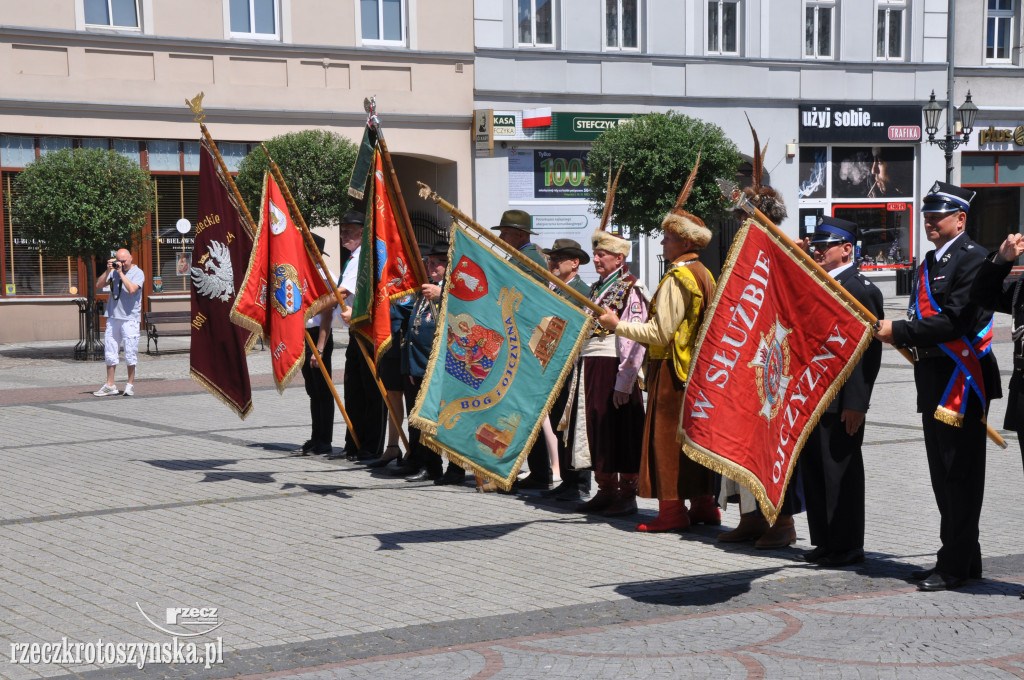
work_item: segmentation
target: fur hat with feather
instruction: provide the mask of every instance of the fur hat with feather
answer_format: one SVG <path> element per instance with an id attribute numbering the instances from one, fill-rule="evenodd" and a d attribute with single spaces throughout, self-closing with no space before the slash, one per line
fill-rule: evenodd
<path id="1" fill-rule="evenodd" d="M 761 150 L 756 131 L 746 116 L 753 136 L 754 144 L 754 152 L 752 160 L 752 185 L 743 190 L 753 205 L 777 225 L 787 217 L 787 211 L 781 196 L 771 187 L 762 184 L 764 161 L 766 155 L 767 145 Z M 747 215 L 741 210 L 735 210 L 734 215 L 739 219 L 746 219 Z"/>
<path id="2" fill-rule="evenodd" d="M 632 243 L 607 231 L 611 218 L 614 202 L 614 198 L 622 168 L 621 163 L 613 181 L 611 174 L 611 168 L 609 167 L 608 185 L 606 193 L 606 200 L 599 228 L 592 233 L 592 245 L 594 250 L 602 250 L 616 254 L 628 256 L 632 248 Z"/>
<path id="3" fill-rule="evenodd" d="M 681 237 L 689 240 L 699 249 L 706 247 L 713 235 L 700 218 L 682 209 L 694 186 L 700 162 L 701 153 L 699 150 L 697 158 L 688 178 L 677 199 L 673 208 L 665 217 L 662 223 L 662 229 L 667 232 L 671 231 Z"/>

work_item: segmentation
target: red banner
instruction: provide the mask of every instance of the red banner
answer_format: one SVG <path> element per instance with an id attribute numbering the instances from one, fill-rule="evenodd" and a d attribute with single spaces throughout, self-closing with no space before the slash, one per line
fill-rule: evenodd
<path id="1" fill-rule="evenodd" d="M 255 340 L 255 333 L 231 323 L 229 318 L 236 291 L 241 290 L 254 239 L 218 169 L 217 162 L 204 142 L 201 148 L 196 233 L 190 265 L 183 273 L 191 276 L 191 325 L 190 376 L 225 403 L 243 419 L 252 411 L 251 390 L 245 352 Z"/>
<path id="2" fill-rule="evenodd" d="M 806 439 L 872 339 L 870 324 L 839 285 L 807 261 L 807 257 L 763 226 L 749 219 L 735 238 L 700 336 L 684 400 L 680 436 L 687 456 L 746 486 L 756 496 L 767 519 L 774 524 L 795 464 Z"/>
<path id="3" fill-rule="evenodd" d="M 391 345 L 390 301 L 408 295 L 419 289 L 411 258 L 419 258 L 418 247 L 409 243 L 396 218 L 393 192 L 383 168 L 380 152 L 375 155 L 370 205 L 374 208 L 367 214 L 368 233 L 364 234 L 363 246 L 360 251 L 361 265 L 360 272 L 373 271 L 373 289 L 364 291 L 360 283 L 357 287 L 352 325 L 373 343 L 375 363 Z M 371 259 L 372 267 L 363 261 L 365 257 Z M 373 297 L 365 299 L 367 293 Z"/>
<path id="4" fill-rule="evenodd" d="M 303 236 L 290 214 L 282 192 L 268 172 L 265 176 L 259 224 L 246 276 L 231 312 L 231 320 L 239 325 L 262 333 L 271 351 L 275 382 L 279 392 L 283 390 L 301 367 L 305 349 L 305 321 L 333 302 L 326 283 L 305 248 Z"/>

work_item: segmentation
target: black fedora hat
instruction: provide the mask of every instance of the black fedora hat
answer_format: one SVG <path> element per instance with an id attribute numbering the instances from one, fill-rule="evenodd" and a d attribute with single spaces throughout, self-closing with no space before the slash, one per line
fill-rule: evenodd
<path id="1" fill-rule="evenodd" d="M 322 256 L 326 256 L 327 254 L 324 250 L 325 242 L 326 244 L 325 238 L 315 233 L 311 233 L 312 238 L 318 250 Z"/>

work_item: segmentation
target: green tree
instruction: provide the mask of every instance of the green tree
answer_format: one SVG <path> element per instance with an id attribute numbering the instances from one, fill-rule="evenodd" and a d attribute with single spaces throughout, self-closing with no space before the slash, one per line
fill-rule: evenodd
<path id="1" fill-rule="evenodd" d="M 17 178 L 13 213 L 26 230 L 27 237 L 37 241 L 41 250 L 50 256 L 82 258 L 86 264 L 87 292 L 87 340 L 93 342 L 95 315 L 95 255 L 107 256 L 112 249 L 133 246 L 155 201 L 149 173 L 135 161 L 110 150 L 79 148 L 52 152 L 27 165 Z"/>
<path id="2" fill-rule="evenodd" d="M 275 137 L 264 144 L 279 167 L 300 212 L 310 228 L 336 225 L 351 205 L 347 192 L 348 182 L 358 151 L 358 145 L 338 134 L 324 130 L 305 130 Z M 254 218 L 258 220 L 264 172 L 269 169 L 269 163 L 263 149 L 256 147 L 241 162 L 236 183 Z"/>
<path id="3" fill-rule="evenodd" d="M 628 226 L 631 231 L 648 234 L 659 230 L 664 216 L 674 204 L 701 150 L 701 159 L 696 182 L 684 208 L 710 224 L 726 212 L 715 182 L 718 177 L 733 178 L 742 160 L 736 146 L 717 125 L 671 111 L 640 116 L 603 133 L 594 143 L 588 155 L 587 197 L 593 204 L 592 208 L 598 216 L 603 212 L 610 166 L 613 176 L 619 165 L 624 165 L 615 196 L 612 221 L 616 224 Z"/>

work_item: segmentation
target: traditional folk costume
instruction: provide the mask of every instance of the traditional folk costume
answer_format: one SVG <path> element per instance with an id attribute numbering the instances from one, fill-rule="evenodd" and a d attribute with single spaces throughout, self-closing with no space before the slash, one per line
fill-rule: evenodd
<path id="1" fill-rule="evenodd" d="M 659 284 L 646 323 L 622 322 L 616 326 L 615 335 L 648 345 L 648 410 L 645 423 L 639 484 L 639 496 L 659 499 L 659 514 L 655 521 L 638 525 L 637 529 L 643 531 L 664 531 L 687 528 L 691 522 L 684 500 L 689 499 L 698 516 L 719 515 L 713 494 L 714 473 L 687 457 L 676 437 L 687 379 L 697 334 L 714 291 L 715 283 L 711 273 L 699 262 L 697 252 L 689 252 L 676 259 Z M 696 164 L 675 206 L 664 219 L 662 228 L 688 240 L 697 251 L 706 247 L 712 235 L 701 219 L 681 209 L 696 178 Z"/>
<path id="2" fill-rule="evenodd" d="M 642 449 L 645 413 L 638 378 L 646 349 L 640 342 L 612 334 L 599 327 L 583 348 L 581 355 L 582 377 L 586 419 L 586 439 L 599 491 L 591 500 L 576 507 L 578 512 L 601 512 L 608 517 L 636 513 L 636 498 Z M 648 301 L 646 291 L 624 265 L 593 285 L 589 292 L 591 300 L 603 308 L 610 308 L 624 321 L 643 325 L 648 319 Z M 593 248 L 628 256 L 631 242 L 599 229 L 592 236 Z M 613 401 L 615 391 L 630 395 L 628 403 L 616 408 Z"/>

